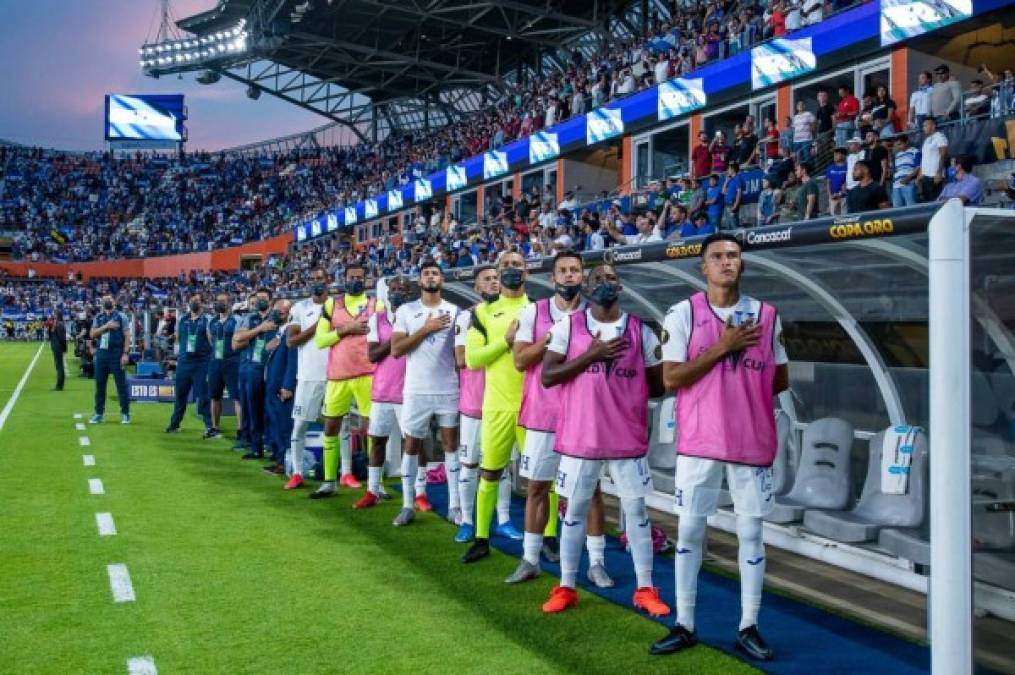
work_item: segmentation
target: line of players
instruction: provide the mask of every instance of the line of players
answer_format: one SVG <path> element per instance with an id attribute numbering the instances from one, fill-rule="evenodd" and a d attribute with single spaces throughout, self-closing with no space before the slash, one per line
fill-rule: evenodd
<path id="1" fill-rule="evenodd" d="M 648 400 L 670 390 L 679 390 L 675 509 L 680 517 L 676 559 L 677 621 L 668 635 L 651 646 L 654 654 L 672 653 L 695 645 L 694 609 L 707 515 L 714 512 L 724 472 L 736 506 L 743 609 L 736 645 L 750 657 L 767 661 L 773 654 L 756 629 L 764 571 L 761 519 L 771 507 L 771 466 L 776 448 L 772 396 L 789 386 L 781 330 L 774 307 L 738 293 L 743 264 L 739 242 L 721 233 L 704 242 L 702 268 L 708 288 L 673 306 L 664 320 L 662 343 L 643 321 L 620 309 L 621 283 L 616 268 L 602 264 L 585 275 L 580 255 L 563 251 L 553 261 L 554 296 L 531 303 L 526 293 L 526 262 L 520 253 L 503 253 L 496 266 L 477 270 L 474 286 L 482 301 L 464 311 L 442 297 L 443 271 L 434 263 L 421 265 L 418 300 L 410 301 L 408 281 L 396 277 L 387 283 L 386 298 L 367 297 L 363 268 L 346 268 L 344 294 L 328 296 L 328 274 L 320 268 L 310 272 L 310 297 L 292 307 L 262 290 L 250 299 L 254 310 L 238 325 L 226 312 L 227 298 L 216 299 L 217 317 L 192 339 L 189 322 L 200 320 L 199 300 L 180 324 L 181 351 L 206 348 L 222 361 L 226 343 L 241 354 L 239 382 L 243 442 L 250 444 L 246 459 L 263 456 L 266 417 L 275 473 L 281 473 L 287 449 L 292 463 L 287 489 L 301 487 L 306 430 L 320 415 L 324 420 L 324 480 L 310 498 L 332 497 L 339 487 L 361 488 L 352 474 L 351 450 L 340 434 L 354 402 L 367 427 L 369 451 L 368 485 L 353 509 L 371 508 L 388 498 L 382 483 L 387 440 L 397 427 L 402 433 L 402 506 L 392 524 L 408 526 L 419 511 L 430 511 L 421 452 L 434 420 L 439 429 L 449 493 L 448 519 L 458 526 L 454 541 L 471 544 L 461 561 L 472 564 L 489 556 L 493 512 L 499 514 L 494 534 L 523 539 L 523 558 L 506 583 L 520 583 L 540 576 L 540 556 L 561 563 L 561 580 L 542 607 L 545 613 L 561 612 L 578 604 L 576 584 L 584 544 L 589 553 L 588 581 L 601 588 L 614 585 L 606 569 L 601 476 L 607 470 L 619 495 L 637 582 L 632 605 L 656 617 L 671 613 L 652 581 L 653 550 L 645 499 L 653 490 L 648 464 Z M 520 474 L 528 479 L 524 535 L 510 525 L 508 470 L 514 450 L 521 448 Z M 557 542 L 557 495 L 567 498 L 562 534 Z M 207 437 L 217 435 L 217 422 L 204 410 Z M 183 406 L 178 404 L 168 431 L 178 428 Z M 216 379 L 211 394 L 222 398 Z"/>

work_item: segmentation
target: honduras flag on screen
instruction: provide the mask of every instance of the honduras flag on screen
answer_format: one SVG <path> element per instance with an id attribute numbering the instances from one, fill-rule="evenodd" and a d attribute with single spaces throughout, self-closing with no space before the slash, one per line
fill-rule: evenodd
<path id="1" fill-rule="evenodd" d="M 320 236 L 322 233 L 322 229 L 320 219 L 316 219 L 311 222 L 311 235 L 314 237 Z"/>
<path id="2" fill-rule="evenodd" d="M 338 216 L 337 212 L 332 212 L 327 215 L 327 231 L 330 232 L 337 230 L 339 225 L 338 220 Z"/>
<path id="3" fill-rule="evenodd" d="M 703 80 L 699 78 L 689 79 L 675 78 L 658 85 L 658 107 L 657 114 L 660 121 L 671 119 L 706 106 L 706 95 L 703 88 Z"/>
<path id="4" fill-rule="evenodd" d="M 531 164 L 536 164 L 559 157 L 560 152 L 558 136 L 556 133 L 538 132 L 529 137 L 529 159 Z"/>
<path id="5" fill-rule="evenodd" d="M 484 179 L 490 179 L 508 173 L 508 168 L 507 153 L 502 151 L 495 151 L 484 152 Z"/>
<path id="6" fill-rule="evenodd" d="M 379 212 L 378 205 L 376 199 L 366 199 L 364 205 L 365 219 L 375 218 L 378 217 Z"/>
<path id="7" fill-rule="evenodd" d="M 453 165 L 447 166 L 446 173 L 446 188 L 449 192 L 458 190 L 464 188 L 467 184 L 467 176 L 465 166 Z"/>
<path id="8" fill-rule="evenodd" d="M 355 206 L 348 207 L 347 205 L 344 210 L 344 223 L 347 225 L 357 222 L 357 215 Z"/>
<path id="9" fill-rule="evenodd" d="M 752 90 L 759 90 L 815 70 L 816 66 L 816 58 L 812 48 L 812 38 L 808 37 L 796 40 L 788 39 L 774 39 L 767 43 L 754 47 L 751 52 Z"/>
<path id="10" fill-rule="evenodd" d="M 587 125 L 587 144 L 591 145 L 623 134 L 624 126 L 620 109 L 599 108 L 586 115 Z"/>
<path id="11" fill-rule="evenodd" d="M 307 233 L 305 225 L 299 225 L 295 230 L 296 239 L 301 242 L 307 240 Z"/>
<path id="12" fill-rule="evenodd" d="M 416 202 L 431 199 L 433 196 L 433 190 L 431 181 L 421 177 L 414 182 L 414 197 Z"/>
<path id="13" fill-rule="evenodd" d="M 403 208 L 403 200 L 402 193 L 400 190 L 388 191 L 387 211 L 391 212 Z"/>
<path id="14" fill-rule="evenodd" d="M 973 8 L 972 0 L 882 0 L 880 22 L 881 44 L 884 48 L 896 43 L 948 25 L 971 16 Z"/>

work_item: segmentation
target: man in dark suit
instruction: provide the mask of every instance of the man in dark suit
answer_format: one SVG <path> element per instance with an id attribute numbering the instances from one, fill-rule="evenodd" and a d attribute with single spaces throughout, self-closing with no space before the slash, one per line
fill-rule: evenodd
<path id="1" fill-rule="evenodd" d="M 53 356 L 57 377 L 57 381 L 54 390 L 63 391 L 65 379 L 64 357 L 67 347 L 67 335 L 61 308 L 57 306 L 47 324 L 47 337 Z"/>

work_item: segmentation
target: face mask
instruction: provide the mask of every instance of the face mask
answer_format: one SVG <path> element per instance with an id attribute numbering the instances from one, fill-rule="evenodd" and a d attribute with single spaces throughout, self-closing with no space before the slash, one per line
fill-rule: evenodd
<path id="1" fill-rule="evenodd" d="M 269 306 L 269 300 L 261 298 L 257 300 L 256 305 L 256 309 L 261 312 L 268 310 Z"/>
<path id="2" fill-rule="evenodd" d="M 588 297 L 591 302 L 600 306 L 609 307 L 613 305 L 617 300 L 619 296 L 619 285 L 605 281 L 600 281 L 588 292 Z"/>
<path id="3" fill-rule="evenodd" d="M 521 288 L 523 284 L 523 271 L 517 268 L 505 268 L 501 273 L 501 284 L 505 287 L 511 290 L 517 290 Z"/>
<path id="4" fill-rule="evenodd" d="M 276 326 L 283 324 L 283 318 L 281 312 L 278 310 L 273 310 L 269 316 L 269 320 L 276 324 Z"/>
<path id="5" fill-rule="evenodd" d="M 196 314 L 200 312 L 201 308 L 201 304 L 197 302 L 193 302 L 189 304 L 189 308 L 192 314 Z"/>
<path id="6" fill-rule="evenodd" d="M 555 292 L 566 301 L 569 302 L 579 295 L 580 289 L 580 285 L 571 285 L 555 284 Z"/>
<path id="7" fill-rule="evenodd" d="M 492 303 L 499 299 L 499 293 L 487 293 L 485 292 L 480 294 L 484 302 L 488 304 Z"/>
<path id="8" fill-rule="evenodd" d="M 396 309 L 405 303 L 407 299 L 405 292 L 393 291 L 389 291 L 388 296 L 388 300 L 393 309 Z"/>
<path id="9" fill-rule="evenodd" d="M 346 281 L 346 293 L 353 296 L 357 296 L 363 293 L 365 285 L 363 280 L 357 279 Z"/>
<path id="10" fill-rule="evenodd" d="M 326 290 L 325 284 L 321 282 L 315 282 L 310 285 L 310 293 L 315 296 L 320 296 L 324 294 Z"/>
<path id="11" fill-rule="evenodd" d="M 228 308 L 225 303 L 220 302 L 215 304 L 215 311 L 220 314 L 226 313 Z"/>
<path id="12" fill-rule="evenodd" d="M 114 307 L 114 303 L 110 301 L 105 301 L 103 304 L 103 308 L 107 311 L 111 311 Z"/>

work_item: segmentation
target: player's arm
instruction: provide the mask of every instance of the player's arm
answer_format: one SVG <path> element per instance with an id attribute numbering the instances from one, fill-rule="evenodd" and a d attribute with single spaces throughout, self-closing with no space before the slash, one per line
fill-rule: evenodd
<path id="1" fill-rule="evenodd" d="M 315 345 L 321 349 L 329 348 L 340 341 L 339 329 L 332 328 L 331 323 L 331 314 L 334 310 L 334 298 L 328 298 L 325 303 L 322 309 L 322 315 L 315 327 L 314 340 Z"/>
<path id="2" fill-rule="evenodd" d="M 596 337 L 585 352 L 570 360 L 565 360 L 570 329 L 570 322 L 561 321 L 551 331 L 551 340 L 544 356 L 541 380 L 543 386 L 548 388 L 570 381 L 586 370 L 588 366 L 596 362 L 614 359 L 621 355 L 625 347 L 622 336 L 603 342 Z"/>
<path id="3" fill-rule="evenodd" d="M 664 363 L 663 379 L 666 389 L 676 390 L 692 386 L 706 375 L 718 363 L 730 353 L 740 351 L 756 344 L 760 341 L 761 329 L 759 325 L 752 323 L 745 323 L 735 328 L 729 321 L 719 340 L 697 357 L 683 362 L 668 361 Z"/>
<path id="4" fill-rule="evenodd" d="M 286 341 L 289 348 L 292 349 L 297 348 L 307 343 L 316 336 L 317 325 L 313 324 L 302 331 L 298 323 L 294 323 L 286 328 Z"/>
<path id="5" fill-rule="evenodd" d="M 411 334 L 407 332 L 407 328 L 402 314 L 396 315 L 396 325 L 391 337 L 391 353 L 396 357 L 401 357 L 415 350 L 422 342 L 428 336 L 450 326 L 451 318 L 449 314 L 431 312 L 421 327 Z"/>
<path id="6" fill-rule="evenodd" d="M 488 340 L 475 328 L 470 328 L 466 337 L 465 354 L 466 366 L 470 369 L 478 369 L 487 367 L 499 358 L 512 347 L 507 340 L 507 335 L 496 336 Z"/>
<path id="7" fill-rule="evenodd" d="M 663 371 L 664 367 L 662 363 L 646 368 L 646 376 L 649 389 L 649 397 L 654 398 L 662 396 L 666 393 L 667 389 L 664 384 L 663 377 Z"/>
<path id="8" fill-rule="evenodd" d="M 535 307 L 533 303 L 525 308 L 519 318 L 519 326 L 512 349 L 515 368 L 519 371 L 524 371 L 542 361 L 546 348 L 546 341 L 533 341 L 536 315 Z"/>
<path id="9" fill-rule="evenodd" d="M 376 364 L 384 360 L 390 354 L 390 339 L 383 342 L 380 341 L 377 326 L 378 316 L 375 312 L 369 319 L 369 327 L 370 331 L 367 338 L 368 353 L 367 354 L 369 362 Z"/>

